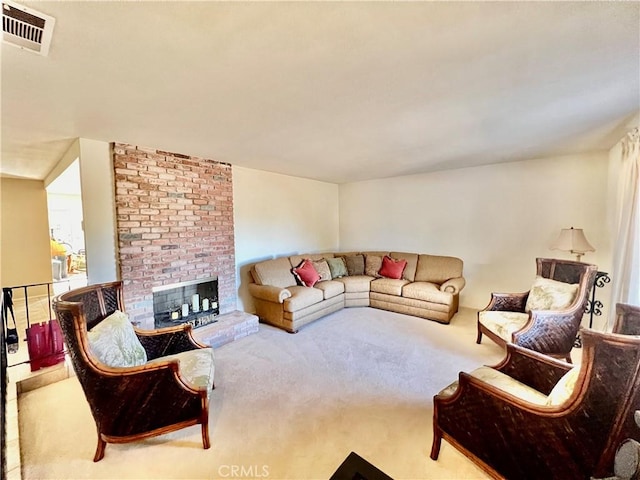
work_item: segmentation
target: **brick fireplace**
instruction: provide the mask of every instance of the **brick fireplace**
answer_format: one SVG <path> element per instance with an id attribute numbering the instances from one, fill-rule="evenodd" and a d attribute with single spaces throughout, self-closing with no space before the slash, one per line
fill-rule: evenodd
<path id="1" fill-rule="evenodd" d="M 115 191 L 120 273 L 123 283 L 125 307 L 132 321 L 144 328 L 154 329 L 153 290 L 163 286 L 217 277 L 219 314 L 224 314 L 236 310 L 236 296 L 232 172 L 231 165 L 222 162 L 126 144 L 115 143 L 114 148 Z"/>

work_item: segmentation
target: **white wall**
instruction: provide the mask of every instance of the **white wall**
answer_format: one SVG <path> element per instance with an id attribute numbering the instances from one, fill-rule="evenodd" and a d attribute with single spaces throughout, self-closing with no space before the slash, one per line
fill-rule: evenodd
<path id="1" fill-rule="evenodd" d="M 92 284 L 113 281 L 119 278 L 116 250 L 117 241 L 116 234 L 114 184 L 111 148 L 110 143 L 80 138 L 79 142 L 80 148 L 80 173 L 82 193 L 83 215 L 88 283 Z"/>
<path id="2" fill-rule="evenodd" d="M 515 292 L 528 290 L 535 275 L 535 257 L 576 258 L 564 252 L 550 250 L 549 246 L 563 228 L 573 227 L 582 228 L 597 252 L 584 255 L 583 261 L 597 264 L 604 271 L 611 266 L 611 247 L 606 216 L 608 159 L 608 152 L 532 160 L 340 185 L 340 250 L 380 249 L 456 256 L 463 259 L 467 285 L 461 296 L 461 305 L 480 309 L 488 303 L 491 291 Z"/>
<path id="3" fill-rule="evenodd" d="M 72 163 L 78 159 L 80 155 L 80 140 L 76 138 L 54 167 L 45 178 L 44 183 L 45 187 L 47 187 L 61 175 L 72 165 Z"/>
<path id="4" fill-rule="evenodd" d="M 255 311 L 247 288 L 250 266 L 259 261 L 289 254 L 334 251 L 338 249 L 338 185 L 234 166 L 233 171 L 235 241 L 235 254 L 237 270 L 238 294 L 238 309 L 250 312 Z"/>

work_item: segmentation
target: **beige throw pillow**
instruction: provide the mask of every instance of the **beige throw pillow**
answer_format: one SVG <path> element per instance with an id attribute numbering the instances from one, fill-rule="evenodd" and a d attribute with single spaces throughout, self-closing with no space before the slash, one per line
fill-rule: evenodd
<path id="1" fill-rule="evenodd" d="M 320 276 L 320 281 L 324 281 L 331 280 L 332 278 L 331 272 L 327 261 L 323 259 L 324 260 L 314 261 L 312 262 L 316 270 Z"/>
<path id="2" fill-rule="evenodd" d="M 529 293 L 525 307 L 526 312 L 533 310 L 560 310 L 568 308 L 573 302 L 578 291 L 579 284 L 569 284 L 537 276 L 535 281 Z"/>
<path id="3" fill-rule="evenodd" d="M 382 265 L 382 261 L 383 257 L 375 255 L 365 255 L 365 275 L 373 277 L 381 277 L 378 273 Z"/>
<path id="4" fill-rule="evenodd" d="M 346 264 L 349 276 L 360 275 L 364 275 L 365 264 L 364 263 L 364 256 L 359 254 L 357 255 L 348 256 L 344 257 Z"/>

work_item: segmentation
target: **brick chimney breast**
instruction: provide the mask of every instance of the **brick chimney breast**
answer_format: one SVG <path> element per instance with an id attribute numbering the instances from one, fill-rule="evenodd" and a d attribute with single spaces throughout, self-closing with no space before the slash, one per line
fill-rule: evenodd
<path id="1" fill-rule="evenodd" d="M 236 296 L 232 167 L 227 163 L 127 144 L 115 143 L 113 148 L 114 156 L 115 192 L 120 272 L 123 283 L 125 307 L 132 321 L 142 328 L 153 329 L 153 287 L 218 276 L 219 309 L 221 314 L 236 310 Z"/>

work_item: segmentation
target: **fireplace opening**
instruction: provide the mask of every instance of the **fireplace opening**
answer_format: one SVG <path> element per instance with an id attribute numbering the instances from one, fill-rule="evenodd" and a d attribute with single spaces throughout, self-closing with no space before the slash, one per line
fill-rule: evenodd
<path id="1" fill-rule="evenodd" d="M 215 322 L 219 313 L 218 290 L 217 276 L 209 278 L 156 287 L 152 289 L 153 297 L 154 323 L 156 328 L 172 326 L 184 323 L 190 323 L 196 328 Z"/>

